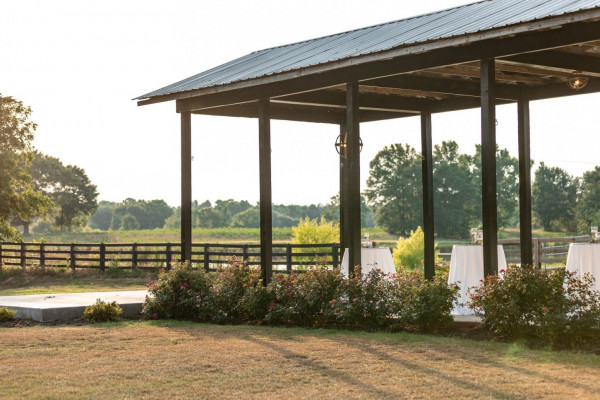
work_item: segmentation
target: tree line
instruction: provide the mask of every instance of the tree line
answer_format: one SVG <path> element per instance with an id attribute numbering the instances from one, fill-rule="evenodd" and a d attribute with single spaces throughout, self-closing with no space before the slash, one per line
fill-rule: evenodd
<path id="1" fill-rule="evenodd" d="M 375 224 L 390 233 L 406 236 L 422 224 L 422 196 L 421 155 L 408 144 L 393 144 L 380 151 L 370 163 L 370 172 L 365 193 L 370 206 L 375 210 Z M 474 155 L 460 153 L 457 142 L 447 141 L 435 146 L 433 152 L 433 173 L 435 232 L 442 237 L 467 237 L 469 228 L 481 225 L 481 149 L 477 144 Z M 535 171 L 532 184 L 532 212 L 534 225 L 548 231 L 577 232 L 583 234 L 589 233 L 590 225 L 598 225 L 600 221 L 600 211 L 597 200 L 600 193 L 600 166 L 586 173 L 580 178 L 571 176 L 562 168 L 546 166 L 542 161 Z M 519 220 L 518 197 L 518 159 L 510 155 L 509 150 L 497 148 L 496 157 L 498 225 L 505 228 L 518 227 Z"/>

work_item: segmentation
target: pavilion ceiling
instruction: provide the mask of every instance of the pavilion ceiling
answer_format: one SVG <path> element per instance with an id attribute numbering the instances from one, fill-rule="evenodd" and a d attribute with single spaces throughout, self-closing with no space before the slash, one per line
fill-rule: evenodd
<path id="1" fill-rule="evenodd" d="M 425 68 L 410 72 L 361 80 L 359 84 L 361 121 L 365 122 L 419 115 L 422 111 L 441 112 L 480 107 L 480 70 L 478 60 L 462 63 Z M 595 92 L 600 91 L 600 39 L 588 42 L 559 47 L 553 49 L 507 56 L 496 59 L 496 82 L 497 104 L 516 102 L 523 88 L 527 89 L 532 100 Z M 340 84 L 315 90 L 279 96 L 272 98 L 272 118 L 301 121 L 335 123 L 343 121 L 346 104 L 346 85 Z M 256 117 L 256 101 L 250 101 L 231 105 L 197 109 L 192 112 L 199 114 L 247 117 Z M 575 76 L 588 77 L 588 85 L 583 89 L 576 91 L 568 87 L 567 80 Z"/>

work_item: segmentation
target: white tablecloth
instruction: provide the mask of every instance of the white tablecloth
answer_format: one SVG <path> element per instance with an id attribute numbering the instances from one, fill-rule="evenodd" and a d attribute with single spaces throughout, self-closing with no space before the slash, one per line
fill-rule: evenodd
<path id="1" fill-rule="evenodd" d="M 458 283 L 459 287 L 459 292 L 458 303 L 466 303 L 468 300 L 467 292 L 470 287 L 479 286 L 484 275 L 483 270 L 483 245 L 454 245 L 452 249 L 448 282 L 449 284 Z M 457 305 L 452 311 L 452 315 L 473 315 L 475 311 L 465 305 Z M 498 270 L 506 269 L 506 260 L 503 247 L 498 244 Z"/>
<path id="2" fill-rule="evenodd" d="M 600 291 L 600 244 L 592 243 L 572 243 L 569 248 L 566 265 L 566 270 L 570 272 L 575 272 L 577 277 L 579 277 L 586 273 L 590 273 L 595 277 L 594 290 Z"/>
<path id="3" fill-rule="evenodd" d="M 396 273 L 394 264 L 391 252 L 389 248 L 361 248 L 361 272 L 363 275 L 368 273 L 373 269 L 380 269 L 385 273 Z M 348 276 L 348 249 L 346 248 L 342 259 L 341 268 L 342 275 L 346 277 Z"/>

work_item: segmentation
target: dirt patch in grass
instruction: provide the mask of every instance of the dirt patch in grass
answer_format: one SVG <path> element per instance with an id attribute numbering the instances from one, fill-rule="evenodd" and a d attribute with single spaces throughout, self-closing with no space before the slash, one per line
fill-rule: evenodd
<path id="1" fill-rule="evenodd" d="M 137 322 L 133 323 L 53 327 L 41 326 L 18 329 L 0 329 L 0 341 L 4 350 L 0 353 L 0 385 L 6 398 L 217 398 L 221 399 L 238 398 L 413 398 L 417 399 L 478 398 L 530 399 L 595 398 L 600 391 L 600 357 L 594 355 L 530 350 L 516 344 L 491 343 L 404 333 L 392 334 L 238 326 L 224 326 L 171 322 Z"/>

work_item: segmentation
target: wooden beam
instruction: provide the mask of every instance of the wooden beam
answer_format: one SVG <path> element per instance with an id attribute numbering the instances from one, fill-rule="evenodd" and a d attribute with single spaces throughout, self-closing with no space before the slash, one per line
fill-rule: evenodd
<path id="1" fill-rule="evenodd" d="M 453 79 L 423 76 L 418 73 L 412 73 L 392 76 L 365 81 L 366 83 L 378 86 L 393 87 L 410 89 L 433 93 L 439 93 L 449 95 L 463 96 L 479 98 L 480 94 L 480 83 L 472 80 Z M 513 85 L 497 84 L 497 95 L 499 99 L 512 100 L 517 100 L 519 93 Z"/>
<path id="2" fill-rule="evenodd" d="M 534 75 L 549 77 L 553 77 L 568 78 L 573 76 L 572 73 L 561 71 L 554 69 L 550 69 L 542 67 L 534 67 L 527 65 L 510 62 L 505 62 L 502 60 L 496 60 L 496 71 L 500 71 L 522 73 Z"/>
<path id="3" fill-rule="evenodd" d="M 258 103 L 259 137 L 259 158 L 260 198 L 260 235 L 261 247 L 260 251 L 261 267 L 261 275 L 265 286 L 271 281 L 272 273 L 272 224 L 271 169 L 270 110 L 270 104 L 268 99 L 261 99 Z"/>
<path id="4" fill-rule="evenodd" d="M 343 118 L 343 109 L 305 106 L 299 105 L 280 104 L 272 102 L 270 106 L 271 119 L 320 123 L 340 124 Z M 218 116 L 257 118 L 258 114 L 257 102 L 226 106 L 200 110 L 192 112 L 196 114 Z"/>
<path id="5" fill-rule="evenodd" d="M 533 266 L 532 214 L 531 207 L 531 170 L 530 147 L 530 116 L 528 92 L 527 88 L 523 86 L 521 98 L 518 103 L 518 130 L 519 164 L 519 199 L 520 221 L 520 232 L 521 266 Z"/>
<path id="6" fill-rule="evenodd" d="M 421 141 L 422 147 L 421 151 L 422 161 L 422 177 L 423 199 L 424 252 L 424 274 L 426 279 L 433 280 L 435 273 L 435 254 L 434 231 L 434 210 L 433 187 L 433 168 L 432 145 L 432 135 L 431 114 L 426 112 L 421 114 Z"/>
<path id="7" fill-rule="evenodd" d="M 369 110 L 408 113 L 419 114 L 421 109 L 429 104 L 432 100 L 410 98 L 399 96 L 390 96 L 381 94 L 365 93 L 361 93 L 360 109 Z M 288 104 L 304 104 L 312 106 L 335 107 L 333 108 L 345 109 L 346 105 L 346 96 L 344 92 L 335 90 L 322 90 L 287 96 L 279 97 L 273 101 L 284 102 Z"/>
<path id="8" fill-rule="evenodd" d="M 192 226 L 192 194 L 191 187 L 192 183 L 191 178 L 191 115 L 188 111 L 181 114 L 181 229 L 181 261 L 187 261 L 191 262 Z"/>
<path id="9" fill-rule="evenodd" d="M 573 73 L 578 72 L 581 74 L 596 77 L 600 77 L 600 58 L 592 56 L 588 56 L 556 51 L 542 51 L 533 53 L 521 54 L 502 59 L 502 61 L 541 67 L 559 72 L 566 72 Z"/>
<path id="10" fill-rule="evenodd" d="M 424 72 L 449 76 L 447 75 L 463 77 L 480 78 L 480 73 L 479 68 L 465 65 L 455 65 L 453 66 L 441 67 L 424 70 Z M 546 79 L 536 77 L 513 74 L 505 74 L 500 71 L 495 72 L 497 82 L 498 81 L 534 84 L 540 85 L 551 82 Z"/>
<path id="11" fill-rule="evenodd" d="M 483 253 L 484 271 L 484 276 L 496 275 L 498 271 L 497 236 L 497 213 L 496 156 L 495 109 L 495 63 L 493 58 L 481 59 L 481 124 L 482 190 Z"/>
<path id="12" fill-rule="evenodd" d="M 359 97 L 358 84 L 356 81 L 347 84 L 346 96 L 347 102 L 346 118 L 347 140 L 347 169 L 346 180 L 343 185 L 346 196 L 344 203 L 346 211 L 348 225 L 349 265 L 349 275 L 351 276 L 356 265 L 361 265 L 361 219 L 360 196 L 360 131 L 359 108 Z"/>
<path id="13" fill-rule="evenodd" d="M 588 83 L 585 88 L 579 90 L 575 90 L 568 87 L 567 83 L 561 83 L 539 87 L 533 87 L 529 88 L 529 97 L 530 101 L 538 100 L 561 97 L 583 94 L 597 93 L 600 92 L 600 79 L 596 78 L 590 78 Z"/>

